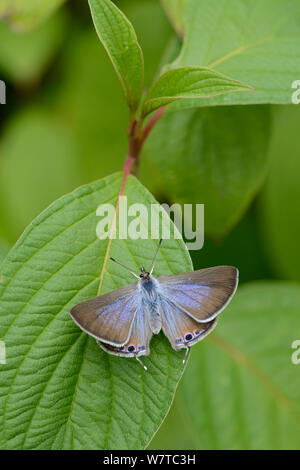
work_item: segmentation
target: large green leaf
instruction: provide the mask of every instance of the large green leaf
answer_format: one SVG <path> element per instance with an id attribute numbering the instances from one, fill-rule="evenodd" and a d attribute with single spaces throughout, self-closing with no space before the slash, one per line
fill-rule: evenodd
<path id="1" fill-rule="evenodd" d="M 224 104 L 275 103 L 291 103 L 291 83 L 300 76 L 300 5 L 298 0 L 187 0 L 183 15 L 183 19 L 185 26 L 185 38 L 181 52 L 177 60 L 173 63 L 172 67 L 192 65 L 211 67 L 231 77 L 244 82 L 255 88 L 255 93 L 240 93 L 215 97 L 211 99 L 202 101 L 198 100 L 173 104 L 172 107 L 194 106 Z"/>
<path id="2" fill-rule="evenodd" d="M 157 168 L 157 181 L 159 181 L 162 193 L 168 200 L 181 203 L 205 203 L 205 231 L 214 235 L 221 235 L 237 222 L 262 184 L 268 167 L 267 148 L 269 133 L 269 109 L 265 107 L 224 107 L 188 110 L 174 113 L 168 113 L 162 118 L 150 137 L 146 146 L 145 157 Z M 151 187 L 152 183 L 142 171 L 143 178 Z"/>
<path id="3" fill-rule="evenodd" d="M 300 194 L 299 176 L 300 172 L 300 142 L 299 137 L 300 107 L 293 105 L 276 110 L 270 149 L 270 171 L 260 199 L 260 226 L 261 236 L 265 252 L 268 257 L 270 265 L 279 277 L 300 280 L 300 252 L 299 248 L 300 230 L 300 208 L 299 204 Z"/>
<path id="4" fill-rule="evenodd" d="M 0 241 L 0 265 L 9 251 L 9 247 L 8 243 L 1 240 Z"/>
<path id="5" fill-rule="evenodd" d="M 221 239 L 217 237 L 206 235 L 204 245 L 201 250 L 193 250 L 190 252 L 195 270 L 211 266 L 224 265 L 231 265 L 236 266 L 239 270 L 239 282 L 242 283 L 254 280 L 270 278 L 274 276 L 270 270 L 264 247 L 261 242 L 260 237 L 260 229 L 256 209 L 256 204 L 253 204 L 234 228 Z"/>
<path id="6" fill-rule="evenodd" d="M 136 111 L 142 94 L 144 79 L 144 72 L 143 55 L 137 40 L 136 34 L 132 25 L 126 17 L 114 4 L 111 0 L 89 0 L 92 16 L 97 33 L 111 60 L 122 85 L 128 104 L 133 113 Z"/>
<path id="7" fill-rule="evenodd" d="M 12 0 L 2 0 L 0 4 L 0 18 L 7 22 L 10 27 L 17 31 L 26 31 L 31 30 L 38 26 L 46 19 L 60 6 L 66 1 L 64 0 Z"/>
<path id="8" fill-rule="evenodd" d="M 154 83 L 146 95 L 143 107 L 143 116 L 147 115 L 159 107 L 181 100 L 192 100 L 196 98 L 209 98 L 218 95 L 241 91 L 251 91 L 250 87 L 243 83 L 232 79 L 212 70 L 202 67 L 189 66 L 175 69 L 168 71 L 159 77 Z"/>
<path id="9" fill-rule="evenodd" d="M 158 240 L 99 240 L 95 234 L 99 220 L 95 212 L 100 204 L 116 204 L 122 181 L 122 175 L 118 173 L 97 182 L 82 187 L 56 201 L 30 225 L 2 265 L 3 282 L 0 287 L 0 338 L 6 342 L 7 365 L 1 366 L 0 383 L 0 408 L 1 448 L 16 449 L 139 449 L 145 446 L 162 421 L 169 407 L 178 381 L 183 371 L 183 354 L 175 352 L 163 336 L 152 338 L 151 355 L 144 360 L 149 372 L 144 371 L 137 361 L 108 355 L 99 348 L 94 339 L 82 332 L 72 321 L 68 311 L 81 300 L 109 291 L 132 282 L 132 276 L 125 270 L 109 261 L 110 254 L 137 271 L 141 265 L 149 266 Z M 159 251 L 156 267 L 156 275 L 189 270 L 193 267 L 182 240 L 167 240 Z M 155 201 L 148 191 L 133 177 L 128 177 L 123 194 L 128 197 L 128 204 L 143 203 L 148 209 Z M 140 221 L 144 225 L 147 221 L 141 214 Z"/>
<path id="10" fill-rule="evenodd" d="M 298 355 L 292 345 L 295 339 L 299 339 L 299 321 L 300 285 L 280 282 L 258 282 L 241 287 L 230 305 L 224 312 L 214 333 L 203 343 L 193 348 L 187 368 L 176 395 L 176 405 L 151 444 L 151 448 L 222 449 L 299 449 L 300 431 L 300 382 L 299 365 L 292 363 L 292 354 Z"/>

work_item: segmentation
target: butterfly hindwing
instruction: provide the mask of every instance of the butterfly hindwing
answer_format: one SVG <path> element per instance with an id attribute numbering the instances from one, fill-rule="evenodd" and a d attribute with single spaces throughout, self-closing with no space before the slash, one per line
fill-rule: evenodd
<path id="1" fill-rule="evenodd" d="M 150 341 L 152 336 L 152 332 L 149 326 L 149 322 L 147 310 L 145 309 L 143 304 L 141 304 L 140 307 L 136 313 L 131 332 L 130 336 L 127 342 L 124 346 L 119 347 L 110 345 L 100 341 L 98 341 L 99 345 L 106 351 L 112 354 L 125 357 L 134 357 L 145 355 L 149 355 L 150 351 Z"/>
<path id="2" fill-rule="evenodd" d="M 160 294 L 164 298 L 169 299 L 181 309 L 198 322 L 205 322 L 213 320 L 226 306 L 233 296 L 237 287 L 238 279 L 238 270 L 230 266 L 219 266 L 217 267 L 209 268 L 187 273 L 158 277 Z"/>
<path id="3" fill-rule="evenodd" d="M 172 300 L 162 299 L 160 304 L 161 308 L 162 326 L 163 331 L 169 340 L 173 348 L 177 350 L 191 346 L 203 339 L 216 326 L 217 319 L 204 323 L 200 323 L 184 312 L 173 303 Z"/>
<path id="4" fill-rule="evenodd" d="M 200 341 L 211 332 L 216 325 L 217 321 L 216 319 L 205 323 L 199 323 L 175 305 L 171 300 L 165 299 L 161 299 L 161 304 L 162 330 L 170 342 L 173 349 L 177 350 L 192 346 Z"/>
<path id="5" fill-rule="evenodd" d="M 130 335 L 137 310 L 140 308 L 141 300 L 136 284 L 133 284 L 82 302 L 81 302 L 71 309 L 71 315 L 76 324 L 84 331 L 98 340 L 103 341 L 113 346 L 123 346 L 127 342 Z"/>

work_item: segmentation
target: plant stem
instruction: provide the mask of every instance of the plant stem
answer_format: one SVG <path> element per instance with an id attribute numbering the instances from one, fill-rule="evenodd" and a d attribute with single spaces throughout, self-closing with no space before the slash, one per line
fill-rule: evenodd
<path id="1" fill-rule="evenodd" d="M 159 119 L 160 119 L 164 112 L 166 108 L 166 104 L 165 106 L 160 107 L 154 114 L 148 123 L 145 127 L 142 134 L 140 141 L 140 150 L 143 145 L 144 142 L 155 125 Z"/>
<path id="2" fill-rule="evenodd" d="M 142 149 L 144 143 L 149 134 L 155 125 L 164 113 L 166 106 L 163 106 L 157 110 L 149 121 L 147 125 L 142 130 L 142 120 L 138 120 L 132 119 L 128 128 L 129 142 L 129 155 L 126 159 L 123 172 L 125 172 L 125 166 L 127 169 L 130 161 L 130 168 L 129 172 L 137 176 L 138 172 L 139 162 L 139 156 Z"/>

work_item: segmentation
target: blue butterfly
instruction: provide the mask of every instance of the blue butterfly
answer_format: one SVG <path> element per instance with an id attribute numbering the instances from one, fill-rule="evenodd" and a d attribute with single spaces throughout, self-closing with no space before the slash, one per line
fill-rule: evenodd
<path id="1" fill-rule="evenodd" d="M 154 264 L 161 242 L 160 241 L 149 272 L 142 268 L 139 276 L 129 270 L 138 280 L 138 282 L 97 297 L 81 302 L 72 308 L 70 314 L 77 325 L 84 331 L 96 339 L 98 343 L 107 353 L 124 357 L 135 357 L 146 370 L 148 368 L 140 361 L 140 356 L 150 355 L 150 342 L 153 334 L 157 334 L 162 330 L 175 350 L 185 349 L 186 353 L 183 362 L 185 362 L 190 347 L 206 337 L 216 325 L 218 316 L 231 300 L 237 288 L 238 280 L 238 269 L 230 266 L 219 266 L 181 274 L 153 277 Z M 127 269 L 124 265 L 112 258 L 110 259 Z"/>

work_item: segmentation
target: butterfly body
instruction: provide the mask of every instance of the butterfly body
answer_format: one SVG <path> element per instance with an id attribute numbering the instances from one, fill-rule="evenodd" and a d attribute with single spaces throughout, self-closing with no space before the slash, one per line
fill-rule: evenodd
<path id="1" fill-rule="evenodd" d="M 148 280 L 139 280 L 143 308 L 146 313 L 149 326 L 153 334 L 158 334 L 162 328 L 162 324 L 160 310 L 159 306 L 160 304 L 160 299 L 158 291 L 158 283 L 155 278 L 149 278 Z"/>
<path id="2" fill-rule="evenodd" d="M 216 325 L 217 317 L 234 295 L 238 282 L 238 270 L 230 266 L 220 266 L 187 273 L 167 276 L 153 277 L 151 269 L 149 273 L 142 268 L 137 283 L 124 287 L 103 295 L 78 303 L 70 312 L 73 319 L 80 328 L 95 338 L 102 349 L 111 354 L 126 357 L 134 357 L 140 361 L 138 357 L 150 354 L 150 342 L 153 334 L 158 334 L 162 329 L 174 350 L 187 349 L 208 335 Z"/>

